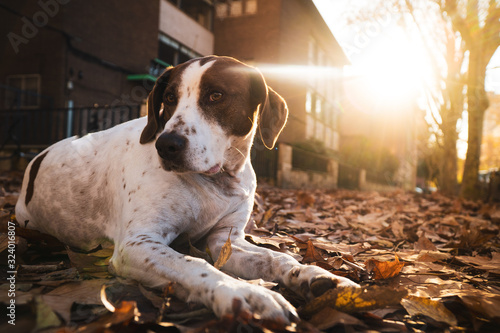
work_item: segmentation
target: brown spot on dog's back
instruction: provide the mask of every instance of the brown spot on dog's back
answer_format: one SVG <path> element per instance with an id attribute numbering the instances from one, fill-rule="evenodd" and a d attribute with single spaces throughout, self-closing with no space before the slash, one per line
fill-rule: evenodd
<path id="1" fill-rule="evenodd" d="M 40 155 L 34 159 L 32 166 L 30 170 L 29 176 L 29 180 L 25 199 L 25 205 L 29 205 L 28 204 L 31 200 L 34 194 L 34 190 L 35 180 L 37 176 L 40 167 L 43 160 L 47 155 L 48 151 Z"/>

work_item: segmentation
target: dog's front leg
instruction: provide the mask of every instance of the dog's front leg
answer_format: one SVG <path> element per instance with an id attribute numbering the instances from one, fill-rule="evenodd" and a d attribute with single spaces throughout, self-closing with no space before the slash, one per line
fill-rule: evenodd
<path id="1" fill-rule="evenodd" d="M 176 294 L 187 301 L 198 302 L 210 308 L 219 316 L 232 313 L 233 309 L 233 300 L 237 299 L 241 302 L 243 310 L 258 314 L 264 318 L 279 320 L 288 324 L 290 318 L 296 316 L 295 309 L 279 294 L 261 287 L 239 281 L 221 272 L 202 259 L 186 256 L 177 252 L 168 246 L 166 239 L 157 234 L 143 232 L 135 236 L 127 238 L 115 245 L 115 250 L 111 261 L 113 272 L 118 275 L 133 279 L 152 287 L 160 287 L 172 282 L 178 284 L 177 290 L 182 292 Z"/>
<path id="2" fill-rule="evenodd" d="M 265 280 L 278 282 L 309 299 L 319 295 L 332 288 L 349 286 L 354 287 L 359 287 L 357 284 L 346 278 L 334 275 L 319 267 L 310 265 L 302 265 L 289 255 L 253 245 L 245 240 L 243 231 L 233 229 L 231 235 L 232 254 L 228 262 L 224 265 L 223 270 L 231 273 L 246 279 L 254 279 L 261 278 Z M 226 241 L 230 228 L 221 228 L 210 235 L 208 239 L 208 244 L 212 254 L 218 254 L 221 248 Z"/>

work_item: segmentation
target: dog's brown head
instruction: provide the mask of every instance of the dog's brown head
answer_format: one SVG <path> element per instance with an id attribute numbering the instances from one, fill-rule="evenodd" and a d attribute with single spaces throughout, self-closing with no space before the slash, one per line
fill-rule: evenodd
<path id="1" fill-rule="evenodd" d="M 255 68 L 246 65 L 232 58 L 210 56 L 192 60 L 174 67 L 168 68 L 158 79 L 148 99 L 148 122 L 141 135 L 140 142 L 145 144 L 157 139 L 155 144 L 163 166 L 166 170 L 181 172 L 194 172 L 211 174 L 219 172 L 222 168 L 230 173 L 236 171 L 242 166 L 248 155 L 257 127 L 264 145 L 270 149 L 273 147 L 286 122 L 288 111 L 285 101 L 275 91 L 268 87 L 261 73 Z"/>

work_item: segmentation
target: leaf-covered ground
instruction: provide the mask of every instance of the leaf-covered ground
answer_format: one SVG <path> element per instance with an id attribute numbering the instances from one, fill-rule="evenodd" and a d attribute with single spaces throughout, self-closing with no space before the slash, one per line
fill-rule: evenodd
<path id="1" fill-rule="evenodd" d="M 238 302 L 234 302 L 234 315 L 217 320 L 209 310 L 197 304 L 187 304 L 172 297 L 175 283 L 162 290 L 154 290 L 110 276 L 106 266 L 113 249 L 106 248 L 90 253 L 81 253 L 66 247 L 53 238 L 28 230 L 16 228 L 15 265 L 15 327 L 2 319 L 0 329 L 4 332 L 179 332 L 318 332 L 500 332 L 500 206 L 446 198 L 438 194 L 424 195 L 402 192 L 382 193 L 339 190 L 326 192 L 285 190 L 262 186 L 258 191 L 251 223 L 248 228 L 247 240 L 261 246 L 289 253 L 305 264 L 317 265 L 339 275 L 347 276 L 361 285 L 361 289 L 332 290 L 310 302 L 275 284 L 262 281 L 250 281 L 281 292 L 298 310 L 302 320 L 287 327 L 279 323 L 261 320 L 257 316 L 240 311 Z M 11 302 L 8 260 L 10 253 L 8 227 L 20 187 L 20 173 L 0 174 L 0 248 L 1 254 L 0 299 L 3 318 L 10 320 L 8 306 Z M 205 251 L 191 247 L 187 249 L 190 254 L 210 259 Z M 230 256 L 230 243 L 226 247 L 226 256 Z"/>

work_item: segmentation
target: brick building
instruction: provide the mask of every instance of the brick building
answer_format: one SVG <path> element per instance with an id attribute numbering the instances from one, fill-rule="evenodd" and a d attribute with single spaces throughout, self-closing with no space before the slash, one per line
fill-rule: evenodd
<path id="1" fill-rule="evenodd" d="M 279 182 L 281 170 L 289 175 L 290 186 L 320 186 L 335 187 L 337 180 L 336 174 L 339 164 L 326 159 L 300 152 L 298 146 L 324 146 L 325 150 L 331 153 L 337 151 L 339 146 L 338 119 L 340 112 L 339 102 L 341 98 L 342 68 L 348 61 L 345 55 L 315 6 L 311 0 L 236 0 L 217 3 L 214 24 L 215 44 L 214 49 L 217 54 L 232 56 L 257 67 L 264 73 L 269 85 L 284 97 L 288 104 L 290 112 L 288 123 L 278 142 L 296 146 L 292 148 L 283 146 L 280 152 L 281 161 L 289 161 L 277 165 Z M 264 164 L 263 171 L 255 164 L 258 174 L 273 167 L 261 156 L 257 156 Z M 298 174 L 301 169 L 314 169 L 318 173 Z M 267 159 L 273 159 L 265 150 L 257 150 L 255 154 L 267 154 Z M 282 181 L 281 185 L 287 186 L 286 181 Z M 305 165 L 304 161 L 310 161 L 309 165 Z M 268 174 L 268 178 L 273 178 L 273 174 Z M 325 179 L 326 174 L 332 176 Z"/>
<path id="2" fill-rule="evenodd" d="M 0 30 L 9 36 L 9 42 L 4 45 L 1 53 L 0 82 L 4 85 L 0 102 L 1 109 L 49 107 L 59 108 L 68 106 L 70 100 L 75 107 L 99 104 L 109 104 L 130 93 L 135 83 L 126 79 L 131 74 L 147 72 L 151 60 L 158 57 L 158 21 L 149 19 L 158 15 L 158 2 L 152 1 L 144 4 L 129 0 L 89 1 L 32 1 L 2 0 L 0 10 L 3 19 L 0 23 Z M 19 97 L 12 88 L 17 88 L 23 91 Z M 141 29 L 136 29 L 136 25 L 129 22 L 136 22 L 141 25 Z M 116 43 L 110 43 L 110 35 L 115 39 Z"/>
<path id="3" fill-rule="evenodd" d="M 0 29 L 9 41 L 1 45 L 0 82 L 2 86 L 0 97 L 0 109 L 50 107 L 67 107 L 70 100 L 74 107 L 116 103 L 141 103 L 157 74 L 168 64 L 176 64 L 197 56 L 213 53 L 213 35 L 211 31 L 213 6 L 206 2 L 183 0 L 163 0 L 139 2 L 132 0 L 89 0 L 85 1 L 51 0 L 32 1 L 24 0 L 0 0 Z M 14 87 L 27 93 L 18 99 Z"/>
<path id="4" fill-rule="evenodd" d="M 216 4 L 216 17 L 214 26 L 215 42 L 214 51 L 220 55 L 230 55 L 260 68 L 268 80 L 270 85 L 286 99 L 290 110 L 289 122 L 280 140 L 291 143 L 311 139 L 317 139 L 325 143 L 328 148 L 338 149 L 337 118 L 339 113 L 338 102 L 340 97 L 341 75 L 341 68 L 349 62 L 325 22 L 311 0 L 240 0 Z"/>
<path id="5" fill-rule="evenodd" d="M 6 38 L 0 45 L 0 150 L 4 145 L 44 146 L 70 135 L 103 129 L 137 116 L 141 108 L 143 114 L 146 99 L 158 75 L 170 64 L 174 65 L 195 57 L 213 53 L 213 43 L 212 22 L 214 7 L 210 2 L 195 0 L 158 0 L 140 2 L 132 0 L 88 0 L 84 1 L 68 0 L 0 0 L 0 30 Z"/>
<path id="6" fill-rule="evenodd" d="M 131 0 L 38 0 L 0 0 L 0 29 L 7 38 L 0 51 L 0 149 L 5 142 L 42 147 L 70 135 L 103 129 L 136 116 L 140 107 L 144 110 L 145 100 L 156 78 L 165 66 L 178 64 L 195 57 L 212 54 L 229 55 L 256 66 L 262 70 L 270 85 L 286 99 L 290 110 L 289 122 L 280 139 L 281 143 L 296 144 L 308 141 L 331 152 L 337 150 L 339 145 L 338 125 L 341 67 L 347 63 L 346 57 L 311 0 L 154 0 L 142 2 Z M 283 155 L 278 166 L 278 152 L 274 151 L 256 167 L 260 175 L 278 178 L 277 169 L 287 168 L 291 170 L 310 169 L 334 177 L 328 186 L 335 186 L 337 165 L 329 160 L 317 156 L 301 155 L 297 147 L 284 146 L 279 153 Z M 325 179 L 309 173 L 296 179 L 293 186 L 325 184 Z M 266 157 L 266 151 L 257 145 L 255 152 Z"/>

